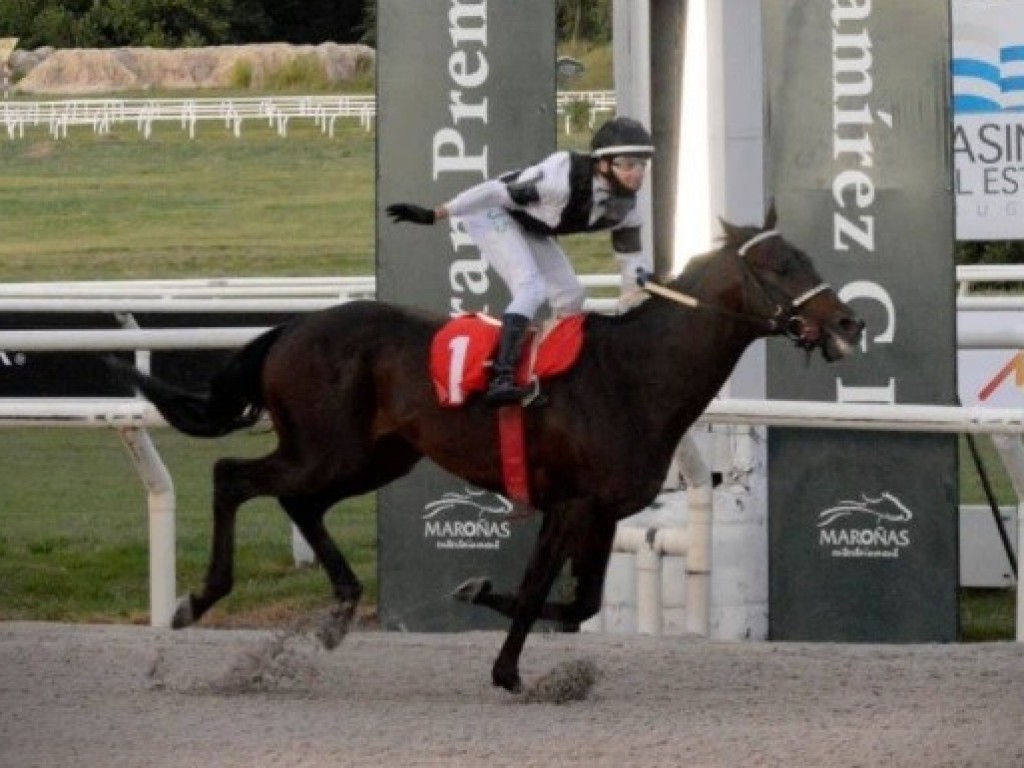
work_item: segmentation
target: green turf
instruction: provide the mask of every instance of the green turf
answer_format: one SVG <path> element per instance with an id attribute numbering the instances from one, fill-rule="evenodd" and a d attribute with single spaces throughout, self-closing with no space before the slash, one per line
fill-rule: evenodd
<path id="1" fill-rule="evenodd" d="M 326 136 L 310 121 L 292 120 L 287 137 L 281 137 L 260 121 L 246 121 L 240 139 L 215 122 L 201 124 L 195 140 L 174 125 L 158 124 L 149 140 L 127 125 L 99 137 L 83 126 L 72 130 L 70 137 L 54 140 L 41 128 L 31 129 L 27 138 L 0 142 L 0 281 L 219 276 L 369 274 L 373 267 L 374 224 L 373 137 L 353 121 L 339 122 L 334 138 Z"/>
<path id="2" fill-rule="evenodd" d="M 17 449 L 6 453 L 0 472 L 0 619 L 146 621 L 148 616 L 148 526 L 146 493 L 114 430 L 18 428 L 3 431 L 4 442 Z M 209 619 L 214 623 L 247 614 L 284 614 L 303 607 L 329 604 L 331 593 L 326 579 L 318 568 L 295 569 L 292 564 L 290 523 L 273 501 L 259 499 L 243 506 L 239 517 L 235 591 Z M 174 481 L 176 498 L 176 531 L 179 593 L 200 585 L 210 547 L 211 464 L 222 455 L 255 456 L 265 452 L 273 444 L 270 434 L 240 434 L 215 441 L 197 441 L 161 428 L 153 431 L 153 439 Z M 367 588 L 367 602 L 376 598 L 376 524 L 374 498 L 368 495 L 340 504 L 327 518 L 329 528 Z"/>

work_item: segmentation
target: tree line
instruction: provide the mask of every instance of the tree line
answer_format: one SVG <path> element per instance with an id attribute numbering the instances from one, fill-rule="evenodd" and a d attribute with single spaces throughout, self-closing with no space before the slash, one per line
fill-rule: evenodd
<path id="1" fill-rule="evenodd" d="M 59 48 L 97 48 L 130 46 L 181 47 L 268 42 L 286 42 L 298 44 L 375 42 L 375 0 L 0 0 L 0 37 L 19 37 L 22 50 L 48 46 Z M 611 0 L 557 0 L 558 35 L 561 40 L 608 42 L 611 37 Z"/>

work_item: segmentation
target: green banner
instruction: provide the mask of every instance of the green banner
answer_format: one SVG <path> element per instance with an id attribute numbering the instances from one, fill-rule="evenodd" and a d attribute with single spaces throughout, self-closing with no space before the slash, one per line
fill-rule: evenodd
<path id="1" fill-rule="evenodd" d="M 948 108 L 950 24 L 948 4 L 924 0 L 876 0 L 872 2 L 780 0 L 764 4 L 768 194 L 777 201 L 782 230 L 816 259 L 827 278 L 868 323 L 861 353 L 832 366 L 812 360 L 807 367 L 793 365 L 793 351 L 780 344 L 769 344 L 767 385 L 769 398 L 862 403 L 956 403 L 954 217 Z M 889 642 L 953 641 L 957 636 L 957 444 L 955 436 L 772 429 L 769 446 L 769 632 L 772 639 Z"/>
<path id="2" fill-rule="evenodd" d="M 478 250 L 457 224 L 446 222 L 431 228 L 392 224 L 383 213 L 388 203 L 406 200 L 430 207 L 483 180 L 539 160 L 556 148 L 555 4 L 546 0 L 379 0 L 377 66 L 377 287 L 379 299 L 446 315 L 481 311 L 500 316 L 508 297 L 503 285 L 483 264 Z M 466 485 L 425 460 L 409 475 L 379 492 L 379 607 L 383 626 L 414 631 L 440 631 L 503 627 L 507 621 L 486 609 L 454 602 L 447 595 L 465 579 L 486 574 L 501 591 L 516 590 L 537 533 L 538 520 L 516 521 L 511 504 L 504 498 Z"/>

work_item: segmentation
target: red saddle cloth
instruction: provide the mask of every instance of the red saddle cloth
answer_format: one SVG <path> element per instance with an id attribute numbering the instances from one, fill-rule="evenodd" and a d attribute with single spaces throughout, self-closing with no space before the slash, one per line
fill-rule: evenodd
<path id="1" fill-rule="evenodd" d="M 499 320 L 480 314 L 466 314 L 454 317 L 435 335 L 431 347 L 430 360 L 431 376 L 440 404 L 447 407 L 460 407 L 474 394 L 486 390 L 490 377 L 490 363 L 496 352 L 500 337 L 501 324 Z M 516 377 L 518 383 L 524 384 L 536 378 L 545 379 L 563 373 L 575 363 L 582 347 L 585 314 L 576 314 L 559 320 L 539 337 L 531 330 L 522 355 Z"/>

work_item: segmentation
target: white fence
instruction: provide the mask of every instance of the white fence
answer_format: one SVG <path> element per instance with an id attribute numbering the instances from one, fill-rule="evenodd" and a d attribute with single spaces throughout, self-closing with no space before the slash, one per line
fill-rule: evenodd
<path id="1" fill-rule="evenodd" d="M 177 125 L 194 139 L 198 123 L 216 122 L 239 138 L 244 121 L 263 120 L 281 136 L 287 136 L 289 122 L 296 120 L 312 120 L 326 135 L 333 136 L 337 120 L 356 120 L 367 132 L 373 129 L 376 117 L 376 100 L 374 95 L 304 95 L 264 97 L 165 99 L 88 98 L 47 101 L 0 101 L 0 121 L 10 139 L 24 138 L 28 129 L 45 127 L 54 139 L 67 137 L 70 128 L 86 127 L 98 134 L 108 134 L 115 126 L 132 125 L 148 139 L 155 124 L 162 123 Z M 592 128 L 599 114 L 613 115 L 615 108 L 615 94 L 611 91 L 567 91 L 556 94 L 557 114 L 564 116 L 566 133 L 571 132 L 572 104 L 584 103 L 588 116 L 588 125 Z"/>
<path id="2" fill-rule="evenodd" d="M 373 294 L 373 278 L 335 279 L 302 279 L 96 282 L 88 283 L 0 285 L 0 311 L 110 311 L 124 314 L 133 311 L 213 311 L 303 311 Z M 23 425 L 104 426 L 116 428 L 129 451 L 149 495 L 151 623 L 167 627 L 173 614 L 175 598 L 174 529 L 174 496 L 172 482 L 144 428 L 162 422 L 149 405 L 134 399 L 59 398 L 49 399 L 0 398 L 0 427 Z M 1024 410 L 912 405 L 872 406 L 798 401 L 772 402 L 719 399 L 713 402 L 702 419 L 703 423 L 1012 435 L 1008 445 L 1021 466 L 1008 465 L 1019 497 L 1024 499 L 1024 455 L 1020 435 L 1024 435 Z M 130 328 L 100 331 L 0 331 L 0 351 L 182 349 L 238 346 L 259 332 L 261 328 L 145 330 Z M 632 541 L 626 532 L 616 545 L 638 552 L 638 565 L 646 570 L 641 583 L 652 584 L 660 554 L 686 552 L 692 560 L 711 536 L 710 508 L 685 531 L 669 532 Z M 959 346 L 1024 346 L 1024 328 L 960 337 Z M 707 627 L 707 571 L 690 585 L 702 593 L 688 595 L 688 605 L 699 610 L 687 623 L 697 631 Z M 958 280 L 968 283 L 1024 278 L 1024 272 L 959 269 Z M 1017 639 L 1024 642 L 1024 590 L 1017 589 Z M 587 276 L 584 281 L 590 288 L 617 286 L 618 276 Z M 589 309 L 608 309 L 615 299 L 590 300 Z M 1024 525 L 1018 528 L 1018 552 L 1024 551 Z M 695 478 L 695 493 L 710 484 Z M 695 507 L 706 500 L 694 499 Z"/>
<path id="3" fill-rule="evenodd" d="M 74 99 L 40 102 L 7 101 L 0 104 L 0 118 L 10 139 L 24 138 L 27 129 L 45 126 L 53 139 L 66 137 L 70 128 L 85 126 L 100 134 L 109 133 L 115 126 L 132 125 L 148 139 L 156 123 L 170 123 L 178 126 L 194 138 L 198 123 L 212 121 L 218 123 L 238 137 L 246 120 L 262 120 L 275 129 L 279 135 L 286 136 L 289 122 L 295 119 L 312 120 L 325 133 L 332 136 L 338 119 L 355 119 L 367 131 L 372 130 L 376 111 L 374 96 L 356 95 L 249 98 L 141 99 Z"/>

